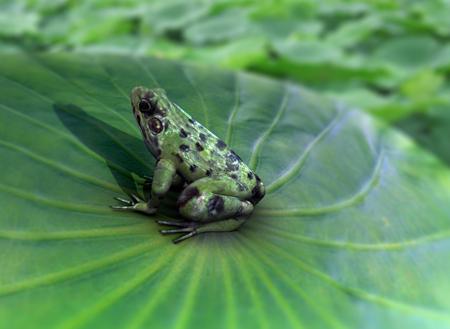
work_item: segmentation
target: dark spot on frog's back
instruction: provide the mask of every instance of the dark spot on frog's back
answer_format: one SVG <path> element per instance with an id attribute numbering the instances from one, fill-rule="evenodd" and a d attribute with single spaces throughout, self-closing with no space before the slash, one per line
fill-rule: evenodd
<path id="1" fill-rule="evenodd" d="M 200 133 L 199 136 L 199 137 L 202 142 L 206 142 L 207 138 L 205 134 L 204 133 Z"/>
<path id="2" fill-rule="evenodd" d="M 182 138 L 186 138 L 188 135 L 188 134 L 182 127 L 180 130 L 179 136 Z"/>
<path id="3" fill-rule="evenodd" d="M 227 160 L 226 165 L 228 170 L 231 171 L 235 171 L 239 170 L 239 164 L 237 163 L 228 162 Z"/>
<path id="4" fill-rule="evenodd" d="M 226 144 L 226 143 L 221 140 L 218 140 L 216 143 L 217 148 L 219 148 L 221 150 L 225 149 L 227 145 Z"/>
<path id="5" fill-rule="evenodd" d="M 194 164 L 190 165 L 189 169 L 191 172 L 195 172 L 197 168 L 198 167 Z"/>
<path id="6" fill-rule="evenodd" d="M 190 150 L 188 149 L 190 149 L 188 145 L 185 144 L 181 144 L 179 147 L 181 151 L 186 152 Z"/>
<path id="7" fill-rule="evenodd" d="M 252 172 L 248 172 L 247 176 L 249 180 L 252 180 L 254 176 Z"/>
<path id="8" fill-rule="evenodd" d="M 178 207 L 182 207 L 190 200 L 195 197 L 199 196 L 200 194 L 199 189 L 198 191 L 197 187 L 187 187 L 180 195 L 177 201 L 177 205 Z"/>
<path id="9" fill-rule="evenodd" d="M 234 158 L 238 160 L 236 161 L 242 161 L 240 157 L 232 150 L 230 150 L 230 156 L 234 157 Z"/>
<path id="10" fill-rule="evenodd" d="M 227 154 L 226 159 L 226 163 L 227 169 L 231 171 L 235 171 L 239 169 L 240 158 L 232 151 L 231 151 Z"/>
<path id="11" fill-rule="evenodd" d="M 195 143 L 197 151 L 199 151 L 200 152 L 204 150 L 203 146 L 198 142 L 196 142 L 196 145 Z"/>
<path id="12" fill-rule="evenodd" d="M 217 214 L 222 212 L 224 209 L 224 201 L 222 197 L 217 195 L 209 199 L 207 206 L 208 212 L 211 215 Z"/>

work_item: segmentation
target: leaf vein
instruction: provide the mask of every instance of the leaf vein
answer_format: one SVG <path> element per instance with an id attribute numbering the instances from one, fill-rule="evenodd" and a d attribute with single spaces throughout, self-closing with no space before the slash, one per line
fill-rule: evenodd
<path id="1" fill-rule="evenodd" d="M 231 112 L 230 113 L 227 124 L 227 130 L 225 140 L 226 144 L 230 145 L 232 137 L 232 133 L 233 125 L 235 117 L 236 116 L 240 106 L 240 102 L 239 75 L 240 74 L 236 73 L 235 76 L 236 77 L 234 85 L 235 85 L 234 91 L 235 99 L 233 108 Z"/>
<path id="2" fill-rule="evenodd" d="M 50 285 L 77 277 L 88 273 L 97 271 L 145 253 L 153 249 L 156 244 L 153 242 L 146 242 L 116 253 L 98 260 L 83 263 L 57 272 L 44 275 L 8 285 L 0 286 L 0 296 L 16 293 L 29 289 Z M 158 243 L 162 243 L 162 239 Z"/>
<path id="3" fill-rule="evenodd" d="M 149 224 L 145 223 L 143 224 L 138 224 L 115 227 L 95 228 L 83 230 L 59 231 L 47 232 L 49 231 L 24 231 L 0 230 L 0 238 L 13 240 L 32 241 L 52 241 L 56 240 L 83 239 L 97 238 L 115 236 L 142 235 L 148 234 Z"/>
<path id="4" fill-rule="evenodd" d="M 141 159 L 135 154 L 121 143 L 112 135 L 110 134 L 101 127 L 97 125 L 96 125 L 99 130 L 100 130 L 107 135 L 120 147 L 131 156 L 140 162 L 145 166 L 149 168 L 150 168 L 146 162 Z M 51 105 L 52 105 L 56 102 L 54 100 L 46 96 L 27 86 L 22 83 L 6 77 L 2 76 L 1 77 L 3 78 L 14 83 L 15 83 L 23 88 L 32 92 L 36 95 L 40 97 L 41 99 L 45 100 Z M 78 114 L 78 116 L 81 120 L 86 121 L 86 119 L 81 117 Z M 72 112 L 67 112 L 73 115 L 77 116 L 77 114 Z"/>
<path id="5" fill-rule="evenodd" d="M 284 88 L 284 93 L 278 109 L 276 114 L 267 130 L 263 132 L 263 133 L 256 141 L 253 147 L 251 156 L 249 162 L 249 167 L 255 171 L 257 167 L 259 161 L 261 149 L 263 146 L 266 140 L 270 135 L 280 119 L 284 113 L 286 109 L 288 102 L 289 89 L 285 83 Z"/>
<path id="6" fill-rule="evenodd" d="M 87 147 L 77 139 L 70 135 L 59 130 L 29 116 L 24 115 L 16 110 L 4 104 L 0 104 L 0 108 L 1 107 L 6 110 L 15 115 L 19 116 L 21 119 L 26 120 L 38 126 L 47 130 L 52 133 L 56 134 L 67 140 L 84 152 L 88 155 L 102 163 L 107 164 L 119 172 L 128 176 L 129 172 L 125 169 L 114 162 L 107 161 L 102 157 L 97 154 Z"/>
<path id="7" fill-rule="evenodd" d="M 381 150 L 379 154 L 370 178 L 365 182 L 361 188 L 348 198 L 330 205 L 308 208 L 304 207 L 287 209 L 279 209 L 259 208 L 258 215 L 265 216 L 315 216 L 335 212 L 347 208 L 362 202 L 374 187 L 380 178 L 384 156 L 384 152 Z"/>
<path id="8" fill-rule="evenodd" d="M 395 242 L 364 243 L 362 243 L 347 241 L 325 240 L 314 238 L 299 234 L 293 233 L 276 228 L 269 224 L 261 222 L 263 229 L 271 232 L 270 234 L 278 235 L 278 236 L 300 242 L 323 247 L 347 249 L 355 251 L 377 251 L 400 250 L 412 247 L 417 247 L 424 244 L 446 239 L 450 238 L 450 230 L 445 230 L 411 239 Z"/>
<path id="9" fill-rule="evenodd" d="M 306 147 L 296 161 L 287 171 L 272 182 L 267 186 L 266 190 L 268 194 L 273 193 L 291 180 L 298 176 L 296 176 L 301 170 L 308 157 L 314 148 L 320 141 L 324 139 L 327 134 L 332 131 L 339 121 L 340 117 L 340 112 L 331 120 L 329 124 L 325 126 L 322 130 Z"/>
<path id="10" fill-rule="evenodd" d="M 443 320 L 450 323 L 450 317 L 448 313 L 441 312 L 441 311 L 407 303 L 378 295 L 358 288 L 350 287 L 346 286 L 329 275 L 317 269 L 280 248 L 272 243 L 260 239 L 261 243 L 267 246 L 266 250 L 270 250 L 285 258 L 289 259 L 296 264 L 304 271 L 316 277 L 330 286 L 343 292 L 369 302 L 386 307 L 392 307 L 411 314 L 417 315 L 421 315 L 422 317 Z"/>
<path id="11" fill-rule="evenodd" d="M 120 285 L 115 289 L 98 301 L 95 305 L 88 308 L 85 308 L 73 318 L 60 326 L 63 329 L 75 328 L 82 326 L 96 315 L 104 311 L 111 306 L 117 301 L 124 296 L 135 290 L 146 282 L 165 265 L 171 261 L 175 250 L 175 248 L 173 248 L 167 252 L 161 252 L 159 257 L 143 270 L 127 281 L 122 285 Z"/>
<path id="12" fill-rule="evenodd" d="M 198 96 L 203 110 L 204 120 L 204 126 L 207 127 L 209 126 L 208 110 L 203 96 L 198 89 L 195 84 L 191 77 L 188 73 L 184 67 L 182 67 L 181 70 L 186 79 Z"/>
<path id="13" fill-rule="evenodd" d="M 85 89 L 79 86 L 68 79 L 40 60 L 33 56 L 33 58 L 34 62 L 51 72 L 56 76 L 60 78 L 63 81 L 65 81 L 79 90 L 83 92 L 85 96 L 101 106 L 107 110 L 130 127 L 130 128 L 135 129 L 135 127 L 132 123 L 119 113 L 115 111 L 107 105 L 96 98 L 91 96 Z"/>
<path id="14" fill-rule="evenodd" d="M 36 203 L 61 209 L 65 210 L 69 210 L 79 212 L 99 214 L 108 214 L 110 215 L 114 213 L 109 209 L 105 207 L 101 207 L 89 205 L 69 203 L 64 201 L 54 200 L 42 197 L 30 192 L 26 192 L 20 189 L 0 184 L 0 191 L 2 191 L 23 199 L 25 199 Z"/>
<path id="15" fill-rule="evenodd" d="M 85 181 L 87 182 L 118 193 L 123 191 L 117 186 L 108 182 L 98 179 L 95 177 L 87 175 L 66 166 L 58 163 L 43 156 L 37 154 L 21 146 L 17 145 L 4 141 L 0 139 L 0 145 L 4 147 L 8 148 L 24 155 L 34 160 L 42 163 L 48 166 L 58 170 L 64 173 Z"/>

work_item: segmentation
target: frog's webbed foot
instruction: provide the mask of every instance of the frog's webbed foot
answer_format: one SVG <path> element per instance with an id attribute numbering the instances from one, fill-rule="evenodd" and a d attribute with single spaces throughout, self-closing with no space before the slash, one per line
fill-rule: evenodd
<path id="1" fill-rule="evenodd" d="M 172 226 L 178 228 L 170 229 L 166 229 L 160 230 L 160 233 L 164 235 L 173 234 L 186 233 L 175 239 L 171 241 L 175 244 L 194 236 L 198 234 L 197 229 L 199 224 L 195 222 L 183 221 L 185 222 L 176 221 L 172 221 L 158 220 L 157 223 L 161 225 Z"/>
<path id="2" fill-rule="evenodd" d="M 112 209 L 119 210 L 128 210 L 141 212 L 143 213 L 152 215 L 152 214 L 156 213 L 157 209 L 155 208 L 149 207 L 148 203 L 140 198 L 134 194 L 130 194 L 129 196 L 130 200 L 119 197 L 117 197 L 113 198 L 120 202 L 124 204 L 120 206 L 111 206 Z"/>

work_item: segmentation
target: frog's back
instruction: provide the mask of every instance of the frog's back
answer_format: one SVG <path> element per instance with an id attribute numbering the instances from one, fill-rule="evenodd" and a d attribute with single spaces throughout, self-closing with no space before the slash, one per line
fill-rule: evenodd
<path id="1" fill-rule="evenodd" d="M 168 131 L 165 137 L 163 150 L 168 150 L 169 154 L 178 164 L 178 170 L 187 181 L 190 182 L 206 176 L 221 177 L 226 176 L 232 178 L 238 182 L 242 181 L 242 187 L 251 178 L 252 180 L 255 175 L 234 151 L 229 148 L 226 143 L 219 138 L 205 127 L 193 119 L 185 112 L 181 108 L 177 107 L 177 111 L 171 116 Z"/>

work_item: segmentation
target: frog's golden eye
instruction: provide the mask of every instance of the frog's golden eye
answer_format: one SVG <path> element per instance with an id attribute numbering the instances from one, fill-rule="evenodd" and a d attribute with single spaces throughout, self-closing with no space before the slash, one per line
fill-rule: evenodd
<path id="1" fill-rule="evenodd" d="M 149 123 L 148 125 L 150 129 L 153 133 L 158 134 L 163 130 L 163 126 L 161 121 L 160 120 L 156 118 L 152 118 Z"/>
<path id="2" fill-rule="evenodd" d="M 143 99 L 140 100 L 139 105 L 139 110 L 144 113 L 149 114 L 150 114 L 155 111 L 154 110 L 152 106 L 152 105 L 148 99 L 143 98 Z"/>

